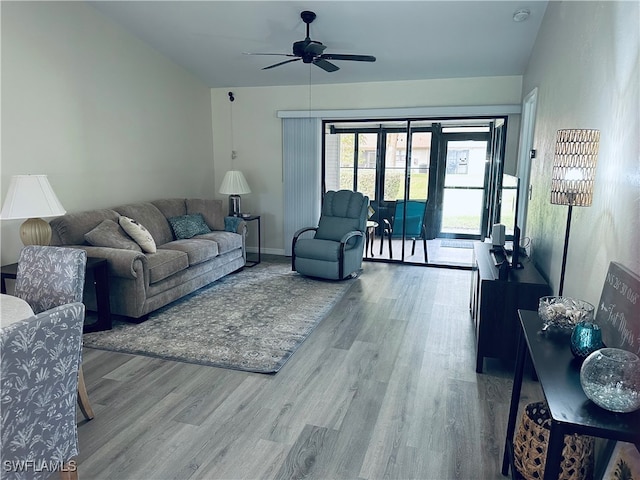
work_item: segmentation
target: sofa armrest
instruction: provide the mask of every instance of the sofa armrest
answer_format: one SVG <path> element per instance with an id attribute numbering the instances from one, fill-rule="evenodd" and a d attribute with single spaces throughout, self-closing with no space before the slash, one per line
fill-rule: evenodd
<path id="1" fill-rule="evenodd" d="M 132 250 L 120 249 L 108 247 L 99 247 L 93 246 L 80 245 L 76 246 L 68 246 L 75 248 L 80 248 L 86 251 L 88 256 L 107 259 L 109 274 L 117 277 L 135 279 L 144 275 L 144 266 L 147 262 L 147 259 L 143 253 Z"/>

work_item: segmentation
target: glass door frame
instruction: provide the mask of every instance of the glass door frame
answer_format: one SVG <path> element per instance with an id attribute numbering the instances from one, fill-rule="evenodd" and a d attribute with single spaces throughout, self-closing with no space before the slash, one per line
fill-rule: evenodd
<path id="1" fill-rule="evenodd" d="M 390 219 L 388 210 L 384 212 L 386 204 L 390 202 L 384 200 L 386 139 L 388 133 L 406 133 L 406 143 L 404 169 L 404 200 L 409 200 L 412 136 L 413 132 L 431 132 L 427 205 L 424 221 L 427 228 L 427 240 L 438 238 L 483 239 L 487 237 L 492 215 L 499 214 L 500 205 L 490 208 L 490 202 L 495 201 L 491 194 L 501 185 L 490 185 L 494 181 L 500 182 L 506 141 L 506 126 L 508 118 L 505 114 L 495 116 L 482 116 L 423 118 L 343 119 L 322 119 L 322 193 L 326 192 L 326 142 L 328 133 L 350 133 L 356 136 L 360 133 L 377 133 L 375 166 L 374 197 L 370 199 L 375 212 L 371 219 L 378 222 L 377 234 L 381 234 L 383 214 Z M 479 234 L 441 234 L 444 185 L 446 170 L 446 145 L 449 140 L 469 140 L 481 140 L 487 142 L 487 156 L 484 175 L 482 215 Z M 483 122 L 485 127 L 489 126 L 489 132 L 442 132 L 458 122 L 462 125 L 476 126 Z M 352 189 L 357 192 L 358 184 L 358 147 L 357 139 L 354 143 L 354 169 Z M 501 132 L 500 151 L 497 156 L 493 150 L 495 146 L 495 124 L 498 119 L 505 126 Z M 405 262 L 405 238 L 403 229 L 402 253 L 399 260 L 385 258 L 384 261 Z M 500 161 L 499 175 L 492 162 Z M 398 125 L 404 123 L 403 127 Z"/>
<path id="2" fill-rule="evenodd" d="M 490 192 L 493 190 L 489 188 L 490 179 L 491 151 L 491 132 L 458 133 L 458 132 L 453 133 L 441 132 L 441 147 L 442 155 L 436 160 L 440 163 L 436 166 L 438 174 L 437 192 L 436 194 L 438 199 L 436 215 L 437 220 L 434 222 L 434 226 L 438 226 L 436 238 L 446 238 L 480 240 L 486 236 L 486 227 L 488 215 L 488 205 L 490 202 Z M 482 187 L 467 187 L 447 186 L 445 182 L 447 166 L 448 143 L 457 141 L 471 141 L 486 142 L 487 145 Z M 444 194 L 446 189 L 482 190 L 482 204 L 478 227 L 479 232 L 477 234 L 471 233 L 447 233 L 442 231 L 442 219 L 444 204 Z"/>

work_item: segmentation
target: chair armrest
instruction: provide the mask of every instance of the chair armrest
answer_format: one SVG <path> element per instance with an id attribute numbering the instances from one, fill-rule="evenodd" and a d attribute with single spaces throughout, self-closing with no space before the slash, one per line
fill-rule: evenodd
<path id="1" fill-rule="evenodd" d="M 294 242 L 302 233 L 309 231 L 317 231 L 318 229 L 318 227 L 304 227 L 295 232 L 293 238 L 294 238 Z"/>
<path id="2" fill-rule="evenodd" d="M 345 245 L 349 239 L 350 239 L 357 236 L 363 237 L 364 235 L 362 231 L 357 230 L 355 231 L 351 231 L 346 234 L 341 238 L 340 243 L 343 245 Z"/>
<path id="3" fill-rule="evenodd" d="M 292 271 L 296 270 L 295 266 L 295 262 L 296 258 L 295 253 L 296 242 L 297 242 L 299 236 L 304 233 L 310 231 L 317 231 L 319 227 L 304 227 L 295 232 L 292 241 Z"/>

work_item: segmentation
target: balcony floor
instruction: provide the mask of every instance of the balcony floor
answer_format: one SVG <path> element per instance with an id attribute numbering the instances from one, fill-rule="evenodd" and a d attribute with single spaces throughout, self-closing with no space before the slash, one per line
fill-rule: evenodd
<path id="1" fill-rule="evenodd" d="M 439 238 L 427 241 L 428 264 L 440 266 L 472 267 L 473 240 L 468 240 Z M 404 260 L 402 255 L 403 239 L 393 239 L 391 248 L 393 253 L 392 258 L 389 252 L 388 239 L 383 242 L 382 253 L 380 249 L 381 238 L 377 235 L 373 241 L 373 253 L 371 243 L 365 255 L 365 259 L 370 259 L 394 261 L 402 261 L 413 264 L 424 264 L 425 260 L 423 250 L 423 240 L 417 239 L 415 243 L 415 252 L 412 256 L 411 250 L 413 241 L 410 239 L 404 241 Z"/>

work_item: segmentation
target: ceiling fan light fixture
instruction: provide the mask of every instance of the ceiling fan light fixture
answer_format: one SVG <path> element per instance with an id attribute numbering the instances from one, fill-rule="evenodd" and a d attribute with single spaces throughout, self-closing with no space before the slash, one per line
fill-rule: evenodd
<path id="1" fill-rule="evenodd" d="M 526 21 L 529 17 L 531 13 L 529 9 L 524 8 L 518 10 L 514 12 L 513 17 L 513 21 L 517 22 L 521 22 Z"/>

